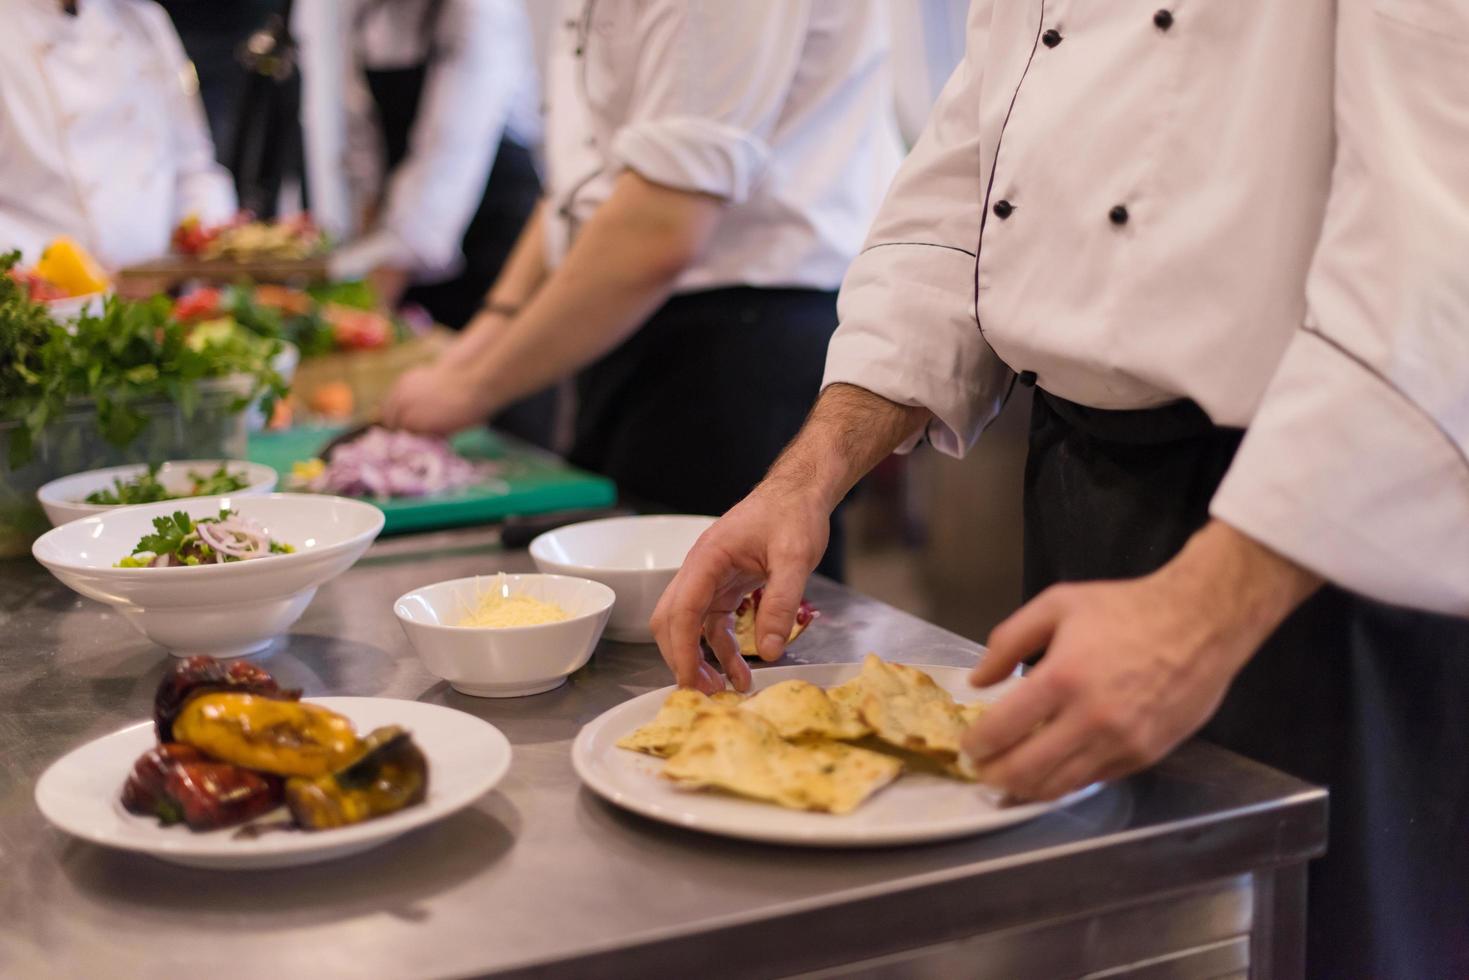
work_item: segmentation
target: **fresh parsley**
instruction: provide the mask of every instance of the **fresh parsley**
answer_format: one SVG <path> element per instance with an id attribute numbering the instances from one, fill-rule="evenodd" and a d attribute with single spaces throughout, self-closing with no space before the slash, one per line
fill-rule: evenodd
<path id="1" fill-rule="evenodd" d="M 0 421 L 21 423 L 9 430 L 8 464 L 15 469 L 29 461 L 40 432 L 74 400 L 91 400 L 101 434 L 114 445 L 125 446 L 137 439 L 147 425 L 147 416 L 138 409 L 142 403 L 161 400 L 174 403 L 187 418 L 197 406 L 199 381 L 240 374 L 251 379 L 251 390 L 231 407 L 239 411 L 261 396 L 268 401 L 286 394 L 286 384 L 271 366 L 271 359 L 283 348 L 280 341 L 243 330 L 233 330 L 191 341 L 191 328 L 173 318 L 169 299 L 161 296 L 135 302 L 110 297 L 99 314 L 82 316 L 72 325 L 57 323 L 42 304 L 31 302 L 20 285 L 8 275 L 20 256 L 14 251 L 0 256 Z"/>
<path id="2" fill-rule="evenodd" d="M 177 511 L 169 516 L 153 518 L 154 534 L 143 536 L 134 550 L 133 554 L 150 553 L 154 555 L 171 555 L 180 551 L 188 537 L 194 532 L 194 523 L 185 511 Z"/>

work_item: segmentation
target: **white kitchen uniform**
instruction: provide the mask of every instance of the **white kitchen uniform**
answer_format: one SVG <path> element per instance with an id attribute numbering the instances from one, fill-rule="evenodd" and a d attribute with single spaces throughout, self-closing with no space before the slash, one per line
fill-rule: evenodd
<path id="1" fill-rule="evenodd" d="M 483 196 L 502 135 L 528 148 L 539 144 L 541 132 L 539 85 L 526 13 L 518 0 L 300 0 L 293 18 L 301 43 L 305 137 L 314 213 L 332 233 L 346 237 L 355 234 L 360 217 L 381 201 L 377 227 L 333 257 L 333 273 L 354 279 L 381 265 L 407 269 L 428 280 L 445 278 L 461 264 L 461 240 Z M 406 159 L 386 177 L 371 96 L 362 78 L 365 70 L 409 68 L 427 63 L 429 70 Z"/>
<path id="2" fill-rule="evenodd" d="M 935 413 L 927 435 L 941 451 L 961 455 L 1000 408 L 1017 373 L 1062 398 L 1100 409 L 1136 409 L 1191 398 L 1218 424 L 1250 431 L 1211 508 L 1216 516 L 1355 593 L 1425 609 L 1469 615 L 1469 4 L 1459 0 L 1179 0 L 1159 9 L 1164 0 L 974 0 L 966 52 L 846 279 L 824 383 L 847 382 Z"/>
<path id="3" fill-rule="evenodd" d="M 657 184 L 712 195 L 730 203 L 706 249 L 676 284 L 678 293 L 734 285 L 836 289 L 902 154 L 893 107 L 887 11 L 878 0 L 563 0 L 548 65 L 548 256 L 559 264 L 579 226 L 607 199 L 618 175 L 628 169 Z"/>
<path id="4" fill-rule="evenodd" d="M 8 39 L 0 53 L 0 250 L 18 246 L 29 263 L 54 236 L 71 235 L 106 266 L 114 268 L 155 258 L 167 252 L 173 227 L 192 212 L 208 222 L 225 221 L 235 211 L 235 193 L 228 173 L 217 165 L 198 95 L 196 77 L 165 11 L 148 0 L 84 0 L 76 17 L 66 15 L 55 0 L 5 0 L 1 16 Z"/>

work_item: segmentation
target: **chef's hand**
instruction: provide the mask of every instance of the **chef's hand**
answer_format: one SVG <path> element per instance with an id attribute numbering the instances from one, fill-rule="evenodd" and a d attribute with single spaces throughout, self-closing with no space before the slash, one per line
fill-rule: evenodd
<path id="1" fill-rule="evenodd" d="M 450 358 L 441 358 L 435 364 L 411 368 L 398 378 L 381 408 L 382 423 L 389 428 L 441 435 L 448 435 L 484 422 L 491 411 L 471 373 L 456 366 Z"/>
<path id="2" fill-rule="evenodd" d="M 1002 681 L 1021 661 L 1044 648 L 1046 655 L 1025 679 L 981 717 L 965 736 L 965 750 L 977 763 L 982 781 L 1021 799 L 1050 800 L 1099 780 L 1114 779 L 1151 765 L 1201 727 L 1216 710 L 1231 680 L 1282 619 L 1320 585 L 1322 580 L 1220 522 L 1210 522 L 1174 560 L 1154 574 L 1134 580 L 1061 585 L 1045 591 L 992 631 L 988 654 L 970 677 L 977 687 Z"/>
<path id="3" fill-rule="evenodd" d="M 411 284 L 411 274 L 405 269 L 389 265 L 379 265 L 369 271 L 367 279 L 375 294 L 380 308 L 389 314 L 398 309 L 402 301 L 403 296 Z"/>
<path id="4" fill-rule="evenodd" d="M 765 588 L 756 619 L 757 648 L 762 661 L 778 660 L 793 626 L 806 581 L 827 548 L 830 517 L 821 500 L 799 488 L 784 488 L 767 483 L 760 485 L 701 536 L 659 602 L 649 623 L 661 652 L 681 687 L 692 687 L 712 695 L 726 686 L 718 672 L 705 662 L 698 642 L 702 632 L 736 691 L 747 691 L 751 680 L 750 670 L 739 651 L 733 631 L 733 613 L 743 597 L 762 584 Z"/>

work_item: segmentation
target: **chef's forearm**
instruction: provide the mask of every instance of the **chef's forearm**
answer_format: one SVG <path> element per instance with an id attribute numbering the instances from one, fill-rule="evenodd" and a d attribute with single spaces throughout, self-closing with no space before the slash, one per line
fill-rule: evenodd
<path id="1" fill-rule="evenodd" d="M 547 268 L 544 244 L 544 212 L 547 204 L 542 200 L 536 206 L 521 232 L 504 266 L 485 299 L 485 306 L 506 309 L 518 309 L 526 305 L 546 280 Z"/>
<path id="2" fill-rule="evenodd" d="M 530 302 L 547 278 L 547 265 L 545 260 L 543 215 L 546 204 L 543 199 L 535 208 L 522 230 L 506 262 L 484 300 L 482 309 L 454 342 L 446 356 L 462 363 L 484 355 L 498 340 L 504 331 L 511 312 L 520 310 Z"/>
<path id="3" fill-rule="evenodd" d="M 723 206 L 717 199 L 660 187 L 627 172 L 618 181 L 611 196 L 584 226 L 566 257 L 518 314 L 500 330 L 494 344 L 477 355 L 471 372 L 493 410 L 536 391 L 599 358 L 633 333 L 669 297 L 681 273 L 696 258 L 715 229 Z"/>
<path id="4" fill-rule="evenodd" d="M 863 388 L 848 384 L 833 384 L 823 392 L 802 429 L 772 467 L 761 487 L 779 493 L 814 494 L 826 509 L 833 509 L 862 477 L 929 421 L 930 413 L 924 408 L 896 403 Z"/>

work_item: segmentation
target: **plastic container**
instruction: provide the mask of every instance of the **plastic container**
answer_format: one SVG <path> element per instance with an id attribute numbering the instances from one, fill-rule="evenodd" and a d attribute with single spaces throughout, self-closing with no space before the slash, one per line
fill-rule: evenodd
<path id="1" fill-rule="evenodd" d="M 178 406 L 169 401 L 141 402 L 134 406 L 150 420 L 140 436 L 124 448 L 108 443 L 97 429 L 95 409 L 91 402 L 78 401 L 44 429 L 35 443 L 31 460 L 13 471 L 8 464 L 10 438 L 22 423 L 0 420 L 0 558 L 29 555 L 31 543 L 51 526 L 36 498 L 36 491 L 50 480 L 101 467 L 170 459 L 245 458 L 247 447 L 246 413 L 238 408 L 238 400 L 250 392 L 250 378 L 228 377 L 199 382 L 199 404 L 187 418 Z"/>

